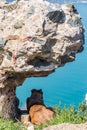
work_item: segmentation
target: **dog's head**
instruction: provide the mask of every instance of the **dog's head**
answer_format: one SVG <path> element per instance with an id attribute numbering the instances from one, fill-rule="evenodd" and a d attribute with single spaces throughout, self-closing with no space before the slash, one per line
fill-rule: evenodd
<path id="1" fill-rule="evenodd" d="M 36 98 L 41 99 L 43 98 L 43 94 L 42 89 L 36 90 L 38 89 L 32 89 L 31 91 L 31 95 Z"/>

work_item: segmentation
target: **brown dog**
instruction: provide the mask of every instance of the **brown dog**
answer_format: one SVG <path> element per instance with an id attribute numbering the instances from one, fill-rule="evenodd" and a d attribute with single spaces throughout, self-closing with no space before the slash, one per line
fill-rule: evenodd
<path id="1" fill-rule="evenodd" d="M 45 123 L 50 120 L 54 117 L 54 112 L 51 110 L 42 105 L 33 105 L 30 109 L 29 113 L 30 119 L 33 124 L 39 125 Z"/>

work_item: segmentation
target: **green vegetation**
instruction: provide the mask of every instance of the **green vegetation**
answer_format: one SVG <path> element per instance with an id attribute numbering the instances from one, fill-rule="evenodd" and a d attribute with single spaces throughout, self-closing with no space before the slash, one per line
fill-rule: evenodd
<path id="1" fill-rule="evenodd" d="M 55 116 L 54 119 L 53 119 L 47 123 L 43 125 L 35 126 L 35 130 L 42 130 L 42 128 L 52 125 L 55 125 L 63 123 L 71 123 L 78 124 L 87 122 L 87 105 L 85 105 L 85 102 L 82 102 L 78 107 L 78 109 L 76 109 L 74 105 L 71 105 L 71 106 L 67 108 L 65 104 L 64 107 L 61 109 L 60 105 L 59 105 L 54 108 L 55 112 Z"/>
<path id="2" fill-rule="evenodd" d="M 85 105 L 85 102 L 82 102 L 78 107 L 78 109 L 76 109 L 74 105 L 71 105 L 71 106 L 67 108 L 65 104 L 64 106 L 61 110 L 61 106 L 59 105 L 54 108 L 55 112 L 55 116 L 54 119 L 53 119 L 47 123 L 43 125 L 39 125 L 35 126 L 35 130 L 42 130 L 42 128 L 52 125 L 54 125 L 62 123 L 77 123 L 75 124 L 79 123 L 78 124 L 82 123 L 87 122 L 87 105 Z M 7 119 L 7 121 L 2 118 L 0 118 L 0 130 L 26 130 L 25 126 L 21 123 L 20 122 L 8 121 Z"/>
<path id="3" fill-rule="evenodd" d="M 23 124 L 19 122 L 11 121 L 12 120 L 8 121 L 10 120 L 5 120 L 2 118 L 0 118 L 0 130 L 27 130 Z"/>

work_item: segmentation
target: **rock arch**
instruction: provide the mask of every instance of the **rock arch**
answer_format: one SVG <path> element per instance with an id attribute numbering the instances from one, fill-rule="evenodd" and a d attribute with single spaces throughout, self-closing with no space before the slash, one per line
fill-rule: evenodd
<path id="1" fill-rule="evenodd" d="M 16 87 L 22 84 L 27 77 L 35 77 L 46 76 L 55 71 L 56 68 L 63 66 L 66 62 L 73 61 L 75 58 L 76 53 L 81 51 L 83 49 L 84 39 L 84 31 L 80 16 L 77 12 L 74 6 L 70 4 L 68 5 L 56 5 L 45 1 L 41 1 L 35 2 L 35 0 L 31 1 L 24 1 L 20 0 L 22 1 L 2 4 L 0 6 L 0 116 L 4 116 L 5 118 L 14 119 L 18 117 L 18 101 L 16 97 L 15 91 Z"/>

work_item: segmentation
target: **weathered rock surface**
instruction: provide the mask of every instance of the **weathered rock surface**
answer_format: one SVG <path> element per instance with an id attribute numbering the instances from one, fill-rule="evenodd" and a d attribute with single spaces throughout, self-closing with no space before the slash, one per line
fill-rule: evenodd
<path id="1" fill-rule="evenodd" d="M 16 109 L 17 111 L 16 98 L 15 91 L 15 87 L 21 85 L 25 79 L 27 77 L 38 76 L 46 76 L 53 72 L 57 68 L 64 65 L 66 62 L 73 61 L 75 58 L 75 54 L 80 51 L 82 50 L 84 41 L 84 30 L 82 25 L 80 16 L 73 5 L 62 5 L 62 6 L 44 1 L 40 0 L 32 0 L 28 1 L 20 0 L 19 2 L 5 3 L 0 4 L 0 117 L 1 115 L 7 118 L 15 118 L 17 114 Z"/>
<path id="2" fill-rule="evenodd" d="M 74 124 L 65 123 L 61 124 L 52 126 L 47 127 L 49 128 L 45 128 L 42 130 L 87 130 L 87 123 L 81 124 Z"/>

